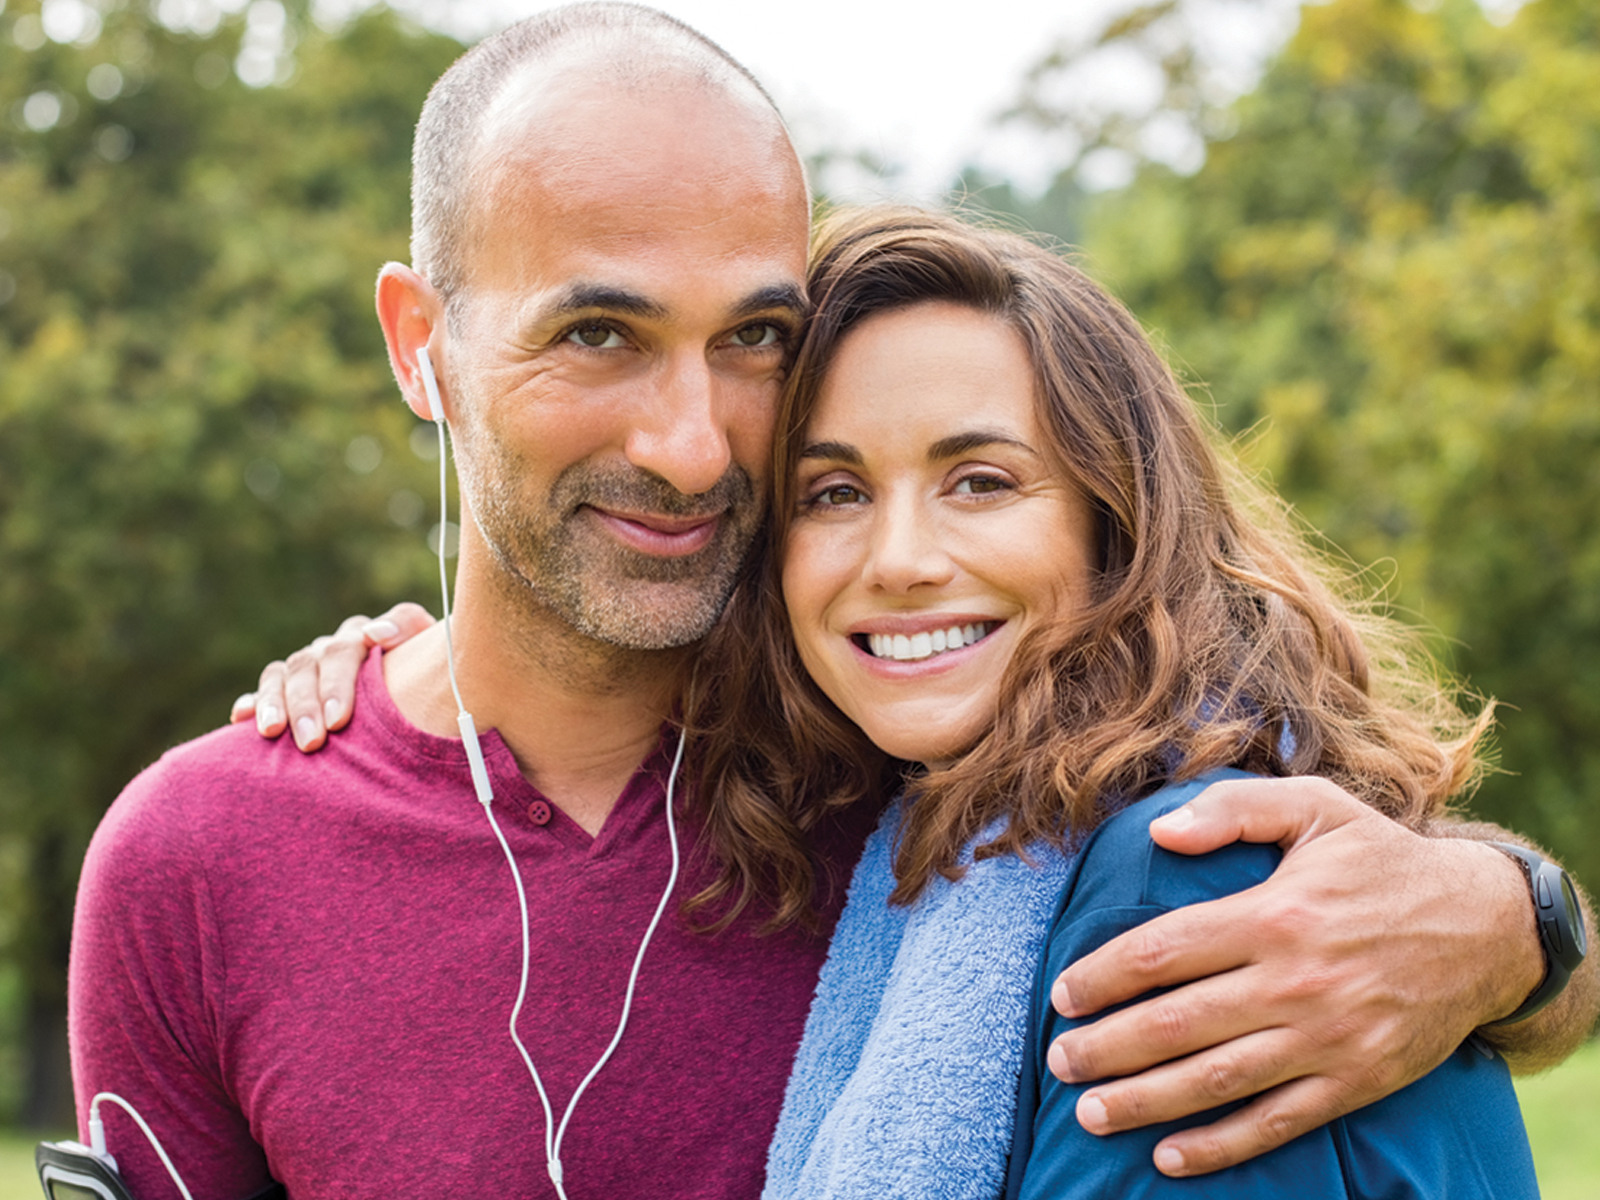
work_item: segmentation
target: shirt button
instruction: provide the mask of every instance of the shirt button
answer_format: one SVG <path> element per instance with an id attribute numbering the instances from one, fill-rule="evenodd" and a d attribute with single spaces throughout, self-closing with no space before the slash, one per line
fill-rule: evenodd
<path id="1" fill-rule="evenodd" d="M 530 802 L 527 807 L 527 814 L 529 818 L 535 825 L 544 826 L 551 820 L 552 812 L 550 805 L 545 801 L 541 799 Z"/>

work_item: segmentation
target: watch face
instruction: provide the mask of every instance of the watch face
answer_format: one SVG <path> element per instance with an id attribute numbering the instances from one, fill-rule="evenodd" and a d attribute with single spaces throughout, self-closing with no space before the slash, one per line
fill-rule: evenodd
<path id="1" fill-rule="evenodd" d="M 1567 914 L 1568 928 L 1572 930 L 1576 945 L 1576 960 L 1580 960 L 1586 955 L 1587 949 L 1586 931 L 1581 910 L 1574 887 L 1569 877 L 1563 872 L 1561 876 L 1561 891 Z"/>

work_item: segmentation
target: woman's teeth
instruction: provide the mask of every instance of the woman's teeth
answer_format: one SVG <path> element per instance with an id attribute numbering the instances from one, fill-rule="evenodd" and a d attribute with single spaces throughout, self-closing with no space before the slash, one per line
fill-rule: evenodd
<path id="1" fill-rule="evenodd" d="M 874 657 L 902 661 L 915 661 L 972 644 L 984 637 L 994 628 L 994 622 L 982 622 L 910 635 L 866 634 L 867 647 Z"/>

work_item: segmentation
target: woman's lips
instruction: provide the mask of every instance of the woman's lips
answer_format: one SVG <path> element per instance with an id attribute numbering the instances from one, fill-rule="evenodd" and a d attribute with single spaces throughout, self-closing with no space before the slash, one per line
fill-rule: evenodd
<path id="1" fill-rule="evenodd" d="M 642 553 L 659 557 L 681 557 L 694 554 L 709 544 L 715 536 L 721 521 L 722 513 L 705 516 L 684 517 L 665 514 L 644 514 L 612 512 L 590 506 L 591 510 L 609 532 L 627 547 Z"/>

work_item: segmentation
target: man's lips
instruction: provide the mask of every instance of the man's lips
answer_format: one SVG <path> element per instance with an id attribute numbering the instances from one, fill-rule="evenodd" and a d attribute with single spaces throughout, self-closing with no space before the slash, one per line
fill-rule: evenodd
<path id="1" fill-rule="evenodd" d="M 657 557 L 680 557 L 694 554 L 709 544 L 716 534 L 723 514 L 684 516 L 659 513 L 640 513 L 615 511 L 588 506 L 608 531 L 628 548 Z"/>

